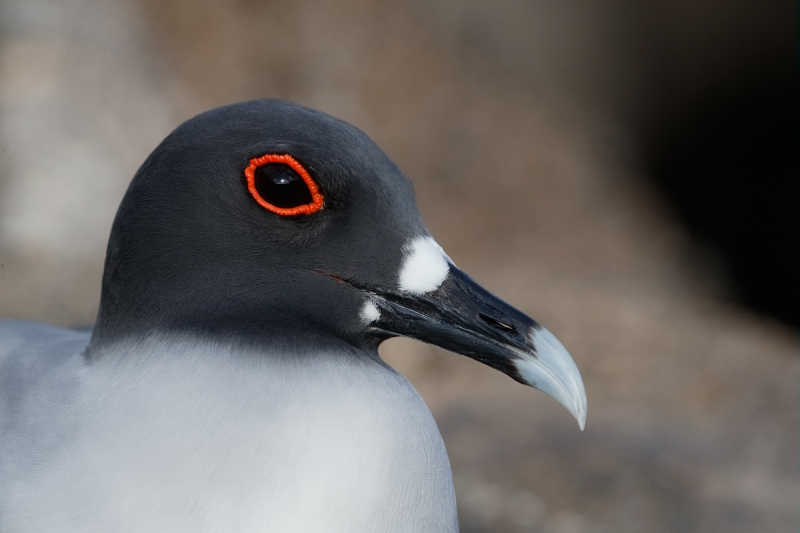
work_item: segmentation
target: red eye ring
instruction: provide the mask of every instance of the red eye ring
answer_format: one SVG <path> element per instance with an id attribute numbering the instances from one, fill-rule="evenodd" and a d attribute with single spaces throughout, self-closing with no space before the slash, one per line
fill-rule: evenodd
<path id="1" fill-rule="evenodd" d="M 323 197 L 313 179 L 303 166 L 289 154 L 266 154 L 250 160 L 250 165 L 245 169 L 244 174 L 247 179 L 248 189 L 251 195 L 259 205 L 272 212 L 282 216 L 293 216 L 303 214 L 311 214 L 323 208 Z M 279 163 L 288 165 L 301 177 L 307 186 L 313 200 L 311 203 L 289 208 L 278 207 L 266 201 L 258 192 L 255 181 L 255 171 L 259 167 L 270 163 Z"/>

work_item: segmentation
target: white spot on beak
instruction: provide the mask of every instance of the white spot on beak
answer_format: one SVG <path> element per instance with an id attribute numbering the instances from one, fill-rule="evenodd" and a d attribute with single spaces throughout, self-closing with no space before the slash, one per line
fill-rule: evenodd
<path id="1" fill-rule="evenodd" d="M 414 239 L 404 247 L 406 254 L 399 275 L 399 287 L 401 291 L 417 294 L 423 294 L 437 289 L 447 277 L 449 270 L 450 259 L 431 236 L 422 236 Z"/>
<path id="2" fill-rule="evenodd" d="M 368 325 L 377 320 L 380 316 L 380 312 L 376 305 L 370 300 L 367 300 L 362 308 L 360 312 L 360 316 L 364 324 Z"/>

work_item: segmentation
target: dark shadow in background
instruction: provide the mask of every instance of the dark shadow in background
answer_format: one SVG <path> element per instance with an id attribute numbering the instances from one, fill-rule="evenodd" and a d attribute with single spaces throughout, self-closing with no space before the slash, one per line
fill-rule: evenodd
<path id="1" fill-rule="evenodd" d="M 731 283 L 732 296 L 745 305 L 794 326 L 798 325 L 798 237 L 797 110 L 797 79 L 794 69 L 772 67 L 738 75 L 706 90 L 691 111 L 663 122 L 647 150 L 648 171 L 700 244 L 713 250 L 721 257 Z"/>

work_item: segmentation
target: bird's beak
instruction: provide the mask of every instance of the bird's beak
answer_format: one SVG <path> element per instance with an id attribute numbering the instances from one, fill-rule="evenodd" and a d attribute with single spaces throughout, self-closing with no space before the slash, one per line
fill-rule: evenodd
<path id="1" fill-rule="evenodd" d="M 487 291 L 450 263 L 448 275 L 439 287 L 434 290 L 420 294 L 405 292 L 383 292 L 370 290 L 370 297 L 380 313 L 370 324 L 371 328 L 384 334 L 399 335 L 414 338 L 472 358 L 505 373 L 517 381 L 543 391 L 561 403 L 578 421 L 580 428 L 584 429 L 586 414 L 586 394 L 580 374 L 571 356 L 555 336 L 535 321 Z"/>

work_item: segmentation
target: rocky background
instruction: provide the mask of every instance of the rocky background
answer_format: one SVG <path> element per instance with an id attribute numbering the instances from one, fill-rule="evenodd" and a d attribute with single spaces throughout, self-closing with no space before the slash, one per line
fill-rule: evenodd
<path id="1" fill-rule="evenodd" d="M 797 266 L 794 3 L 780 1 L 634 0 L 427 0 L 282 0 L 0 0 L 0 315 L 74 325 L 92 324 L 96 310 L 105 242 L 118 201 L 143 157 L 178 123 L 210 107 L 252 98 L 279 97 L 315 107 L 351 122 L 370 134 L 412 179 L 428 228 L 459 266 L 492 291 L 545 324 L 565 343 L 582 371 L 590 413 L 585 433 L 556 402 L 468 359 L 401 338 L 383 344 L 381 354 L 414 382 L 438 420 L 453 466 L 463 532 L 784 532 L 798 529 Z"/>

